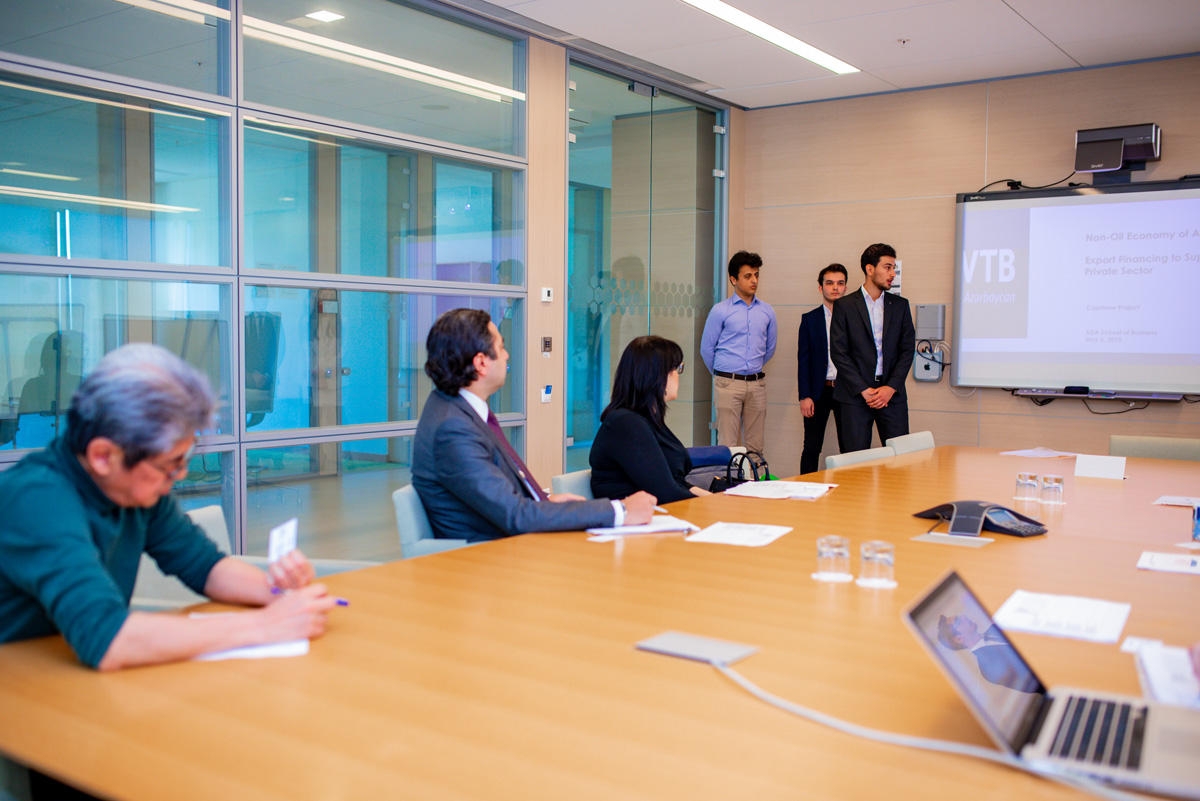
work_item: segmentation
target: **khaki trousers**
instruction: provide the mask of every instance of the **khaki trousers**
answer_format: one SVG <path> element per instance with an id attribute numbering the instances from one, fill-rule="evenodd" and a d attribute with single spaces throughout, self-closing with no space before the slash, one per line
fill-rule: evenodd
<path id="1" fill-rule="evenodd" d="M 751 450 L 763 452 L 765 443 L 765 427 L 767 396 L 766 378 L 755 381 L 746 381 L 726 378 L 717 376 L 715 380 L 717 407 L 718 444 L 728 446 L 743 445 Z"/>

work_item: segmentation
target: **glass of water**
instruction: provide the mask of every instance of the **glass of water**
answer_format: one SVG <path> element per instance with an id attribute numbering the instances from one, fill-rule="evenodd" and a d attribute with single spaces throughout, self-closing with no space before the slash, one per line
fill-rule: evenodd
<path id="1" fill-rule="evenodd" d="M 811 577 L 819 581 L 839 583 L 852 581 L 853 576 L 850 572 L 850 542 L 848 538 L 840 535 L 826 535 L 817 539 L 817 570 Z"/>

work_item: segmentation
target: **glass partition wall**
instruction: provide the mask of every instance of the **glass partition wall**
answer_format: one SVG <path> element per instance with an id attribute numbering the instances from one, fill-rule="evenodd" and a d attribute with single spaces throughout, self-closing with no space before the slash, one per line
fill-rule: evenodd
<path id="1" fill-rule="evenodd" d="M 570 64 L 569 128 L 568 262 L 566 470 L 587 468 L 590 445 L 610 396 L 611 379 L 624 347 L 635 337 L 652 333 L 679 342 L 692 369 L 685 371 L 677 400 L 670 404 L 667 423 L 686 445 L 710 445 L 711 381 L 698 356 L 699 340 L 714 294 L 714 275 L 720 275 L 718 210 L 724 193 L 717 171 L 724 159 L 721 113 L 656 88 L 579 63 Z"/>
<path id="2" fill-rule="evenodd" d="M 525 341 L 524 40 L 389 0 L 341 0 L 336 20 L 306 17 L 307 8 L 273 0 L 230 2 L 83 0 L 70 4 L 25 4 L 0 35 L 0 468 L 59 434 L 67 402 L 83 377 L 108 350 L 136 340 L 162 344 L 205 372 L 221 400 L 216 427 L 204 435 L 176 491 L 185 507 L 221 504 L 240 550 L 264 554 L 268 529 L 288 518 L 299 517 L 301 546 L 313 557 L 388 559 L 400 555 L 390 494 L 409 480 L 411 436 L 431 384 L 423 373 L 425 335 L 438 313 L 460 305 L 488 310 L 515 352 Z M 505 389 L 490 401 L 518 448 L 523 447 L 525 401 L 518 359 Z"/>

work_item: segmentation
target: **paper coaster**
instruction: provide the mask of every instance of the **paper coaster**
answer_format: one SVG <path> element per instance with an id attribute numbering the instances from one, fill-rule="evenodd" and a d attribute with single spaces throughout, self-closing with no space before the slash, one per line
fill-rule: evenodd
<path id="1" fill-rule="evenodd" d="M 815 572 L 810 575 L 815 580 L 828 583 L 846 583 L 854 580 L 853 575 L 846 573 Z"/>
<path id="2" fill-rule="evenodd" d="M 936 543 L 962 547 L 979 548 L 993 542 L 993 538 L 981 537 L 971 537 L 930 532 L 911 538 L 914 541 Z"/>

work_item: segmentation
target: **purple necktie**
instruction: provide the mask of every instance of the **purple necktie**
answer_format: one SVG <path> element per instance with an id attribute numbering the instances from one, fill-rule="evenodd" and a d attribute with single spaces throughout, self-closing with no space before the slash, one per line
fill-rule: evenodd
<path id="1" fill-rule="evenodd" d="M 493 412 L 489 409 L 487 423 L 508 455 L 517 467 L 519 476 L 535 499 L 539 501 L 545 501 L 549 498 L 536 481 L 523 461 L 513 448 L 505 436 L 499 423 Z"/>

